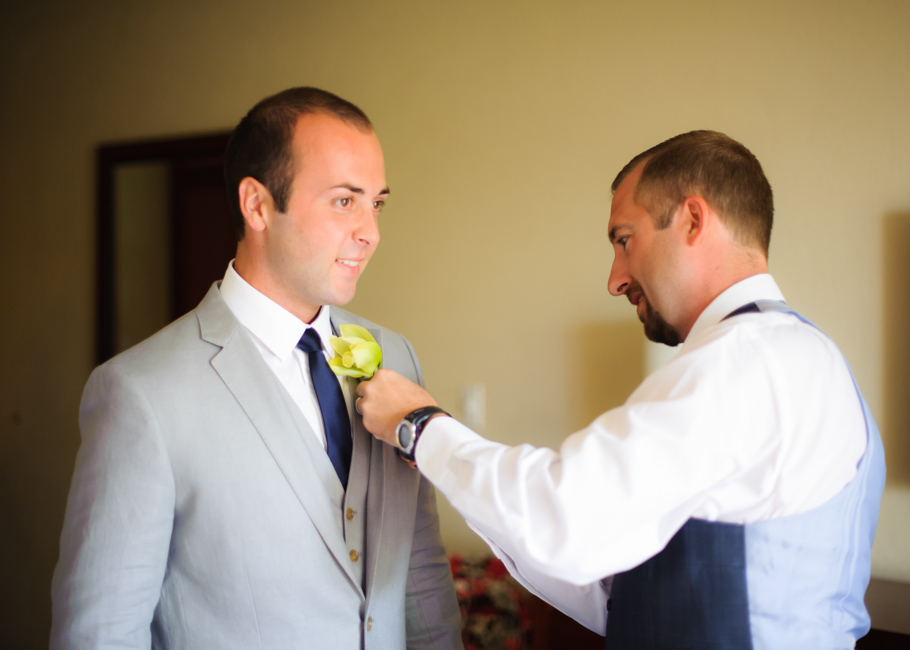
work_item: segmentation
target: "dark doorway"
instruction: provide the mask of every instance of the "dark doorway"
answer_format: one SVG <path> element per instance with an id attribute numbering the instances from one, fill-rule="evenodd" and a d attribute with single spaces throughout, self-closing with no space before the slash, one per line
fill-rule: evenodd
<path id="1" fill-rule="evenodd" d="M 221 278 L 237 247 L 223 179 L 223 156 L 229 137 L 229 132 L 203 136 L 105 145 L 98 148 L 98 231 L 97 362 L 102 362 L 143 339 L 196 306 L 213 282 Z"/>

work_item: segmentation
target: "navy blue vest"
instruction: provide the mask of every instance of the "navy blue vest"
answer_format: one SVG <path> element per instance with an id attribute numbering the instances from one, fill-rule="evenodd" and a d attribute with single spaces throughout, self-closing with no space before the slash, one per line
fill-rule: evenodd
<path id="1" fill-rule="evenodd" d="M 869 580 L 871 548 L 885 476 L 884 459 L 879 432 L 857 387 L 866 419 L 867 447 L 853 480 L 830 501 L 807 513 L 743 525 L 689 519 L 660 553 L 633 569 L 615 576 L 608 605 L 606 650 L 758 650 L 854 648 L 854 642 L 869 630 L 869 619 L 862 600 Z M 762 301 L 734 311 L 729 317 L 750 311 L 783 311 L 811 323 L 779 301 Z"/>

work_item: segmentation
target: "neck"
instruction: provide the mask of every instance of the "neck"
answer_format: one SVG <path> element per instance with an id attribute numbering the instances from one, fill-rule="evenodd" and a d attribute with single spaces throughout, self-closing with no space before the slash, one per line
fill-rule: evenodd
<path id="1" fill-rule="evenodd" d="M 686 339 L 693 325 L 704 310 L 719 296 L 725 291 L 736 284 L 750 277 L 768 272 L 767 259 L 762 252 L 743 248 L 726 254 L 721 253 L 711 259 L 711 263 L 706 265 L 699 284 L 701 289 L 691 303 L 693 308 L 689 318 L 677 329 L 682 341 Z"/>
<path id="2" fill-rule="evenodd" d="M 256 264 L 249 252 L 240 242 L 234 262 L 234 270 L 247 283 L 262 294 L 289 312 L 304 323 L 311 324 L 319 314 L 321 306 L 313 306 L 300 299 L 291 292 L 286 291 L 280 282 L 276 282 L 270 274 L 265 271 L 264 265 Z"/>

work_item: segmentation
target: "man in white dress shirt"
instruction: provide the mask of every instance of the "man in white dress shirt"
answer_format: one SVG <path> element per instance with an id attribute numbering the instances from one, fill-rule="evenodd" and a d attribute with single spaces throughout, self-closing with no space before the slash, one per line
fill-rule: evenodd
<path id="1" fill-rule="evenodd" d="M 678 135 L 634 157 L 616 178 L 608 232 L 616 253 L 608 285 L 612 295 L 628 297 L 651 340 L 683 348 L 674 360 L 645 379 L 623 406 L 604 413 L 583 430 L 568 437 L 558 451 L 527 446 L 509 447 L 484 439 L 441 412 L 426 391 L 388 370 L 358 388 L 365 426 L 378 437 L 404 451 L 531 590 L 605 636 L 607 648 L 802 648 L 850 648 L 870 627 L 862 599 L 869 579 L 871 547 L 884 480 L 884 462 L 879 434 L 843 356 L 832 341 L 788 306 L 766 267 L 773 213 L 772 190 L 757 159 L 744 146 L 719 132 L 699 131 Z"/>
<path id="2" fill-rule="evenodd" d="M 80 411 L 81 446 L 76 463 L 53 584 L 52 648 L 305 648 L 340 650 L 461 648 L 460 617 L 449 566 L 440 540 L 433 487 L 399 460 L 394 450 L 372 439 L 352 407 L 353 381 L 334 377 L 326 361 L 335 354 L 328 341 L 342 323 L 366 327 L 382 347 L 385 365 L 420 383 L 421 370 L 410 344 L 400 335 L 337 308 L 354 298 L 357 282 L 379 242 L 378 216 L 388 194 L 381 148 L 368 117 L 353 104 L 317 88 L 292 88 L 259 102 L 237 126 L 225 155 L 226 178 L 239 241 L 235 260 L 197 308 L 148 339 L 96 369 L 87 384 Z"/>

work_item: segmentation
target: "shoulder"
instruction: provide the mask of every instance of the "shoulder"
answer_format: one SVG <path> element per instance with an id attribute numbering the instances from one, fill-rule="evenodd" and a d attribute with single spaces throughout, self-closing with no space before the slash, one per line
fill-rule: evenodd
<path id="1" fill-rule="evenodd" d="M 102 367 L 109 366 L 120 368 L 127 368 L 134 367 L 138 368 L 158 365 L 162 358 L 174 357 L 179 358 L 183 352 L 195 342 L 200 340 L 198 321 L 193 311 L 174 321 L 146 339 L 108 360 Z"/>
<path id="2" fill-rule="evenodd" d="M 203 336 L 205 316 L 197 309 L 182 316 L 143 341 L 120 353 L 95 369 L 92 376 L 105 376 L 148 381 L 159 385 L 165 382 L 176 382 L 190 380 L 194 370 L 210 368 L 212 358 L 222 349 L 222 345 L 212 342 L 210 337 Z M 225 341 L 237 331 L 239 325 L 235 321 L 225 324 L 230 333 L 222 335 Z"/>
<path id="3" fill-rule="evenodd" d="M 742 364 L 754 364 L 783 363 L 793 367 L 806 366 L 808 370 L 820 363 L 836 362 L 840 366 L 843 362 L 843 356 L 834 341 L 818 328 L 788 312 L 765 312 L 744 314 L 721 322 L 705 331 L 694 341 L 687 341 L 680 356 L 693 363 L 724 364 L 734 364 L 739 368 L 743 368 Z"/>
<path id="4" fill-rule="evenodd" d="M 155 367 L 164 363 L 192 363 L 198 360 L 198 351 L 202 351 L 210 357 L 212 353 L 224 347 L 242 328 L 239 322 L 224 300 L 217 283 L 211 287 L 197 307 L 174 321 L 143 341 L 113 358 L 109 363 L 124 366 L 148 366 Z"/>
<path id="5" fill-rule="evenodd" d="M 765 426 L 778 432 L 791 429 L 794 434 L 812 423 L 839 417 L 854 422 L 861 418 L 862 410 L 849 366 L 835 343 L 821 331 L 791 314 L 781 313 L 747 314 L 722 322 L 700 334 L 697 340 L 687 341 L 676 358 L 647 377 L 629 400 L 633 402 L 650 402 L 669 399 L 690 400 L 702 403 L 703 417 L 713 419 L 729 418 L 731 426 L 736 422 L 751 422 L 750 426 Z"/>
<path id="6" fill-rule="evenodd" d="M 764 366 L 772 365 L 777 369 L 804 376 L 809 375 L 830 380 L 836 375 L 850 377 L 850 372 L 843 355 L 834 341 L 821 330 L 793 313 L 750 313 L 717 327 L 718 343 L 739 363 Z"/>
<path id="7" fill-rule="evenodd" d="M 676 387 L 689 386 L 692 391 L 707 397 L 713 409 L 730 411 L 731 421 L 762 422 L 783 439 L 810 439 L 818 443 L 835 430 L 842 431 L 845 437 L 864 438 L 863 412 L 857 388 L 847 361 L 834 341 L 818 328 L 790 313 L 753 313 L 740 316 L 720 323 L 684 349 L 677 359 L 670 363 L 670 380 Z M 809 430 L 818 434 L 806 437 Z"/>

